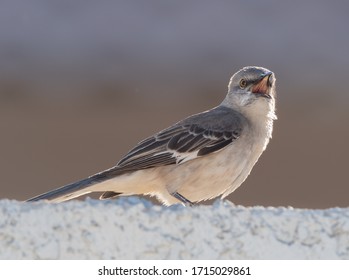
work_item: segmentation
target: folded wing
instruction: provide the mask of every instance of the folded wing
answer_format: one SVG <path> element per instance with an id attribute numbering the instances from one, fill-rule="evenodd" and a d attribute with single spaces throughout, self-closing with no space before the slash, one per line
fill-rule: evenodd
<path id="1" fill-rule="evenodd" d="M 131 171 L 135 170 L 151 168 L 159 166 L 174 164 L 179 164 L 212 153 L 217 152 L 229 145 L 241 135 L 244 119 L 240 114 L 233 110 L 225 107 L 218 107 L 212 110 L 204 112 L 190 117 L 142 141 L 124 157 L 121 159 L 115 168 L 127 170 Z"/>

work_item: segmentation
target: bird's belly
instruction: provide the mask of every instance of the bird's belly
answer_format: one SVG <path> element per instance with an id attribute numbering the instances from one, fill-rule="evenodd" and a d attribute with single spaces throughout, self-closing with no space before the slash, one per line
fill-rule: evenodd
<path id="1" fill-rule="evenodd" d="M 167 174 L 164 174 L 167 182 L 171 182 L 167 187 L 168 192 L 172 193 L 176 191 L 188 199 L 193 202 L 210 199 L 229 192 L 230 193 L 236 189 L 245 180 L 262 151 L 258 152 L 253 149 L 253 144 L 249 150 L 249 147 L 243 139 L 240 139 L 220 152 L 190 161 L 178 166 L 172 167 L 167 167 Z"/>
<path id="2" fill-rule="evenodd" d="M 95 191 L 113 191 L 122 193 L 126 195 L 139 194 L 143 194 L 156 195 L 164 204 L 168 205 L 180 202 L 170 194 L 177 192 L 192 202 L 196 202 L 214 198 L 221 195 L 226 196 L 232 192 L 241 185 L 248 175 L 264 149 L 266 144 L 265 140 L 258 143 L 248 143 L 247 139 L 254 139 L 250 137 L 241 137 L 231 145 L 216 153 L 197 158 L 178 165 L 170 165 L 142 170 L 137 171 L 119 176 L 91 187 Z M 258 139 L 267 139 L 262 137 Z"/>

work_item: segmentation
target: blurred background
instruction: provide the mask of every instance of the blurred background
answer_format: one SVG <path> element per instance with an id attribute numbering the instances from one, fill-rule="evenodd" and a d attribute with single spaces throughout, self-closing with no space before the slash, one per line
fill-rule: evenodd
<path id="1" fill-rule="evenodd" d="M 145 1 L 11 0 L 1 0 L 0 8 L 0 198 L 22 200 L 90 175 L 115 165 L 120 158 L 140 140 L 191 114 L 216 106 L 225 97 L 230 76 L 243 66 L 256 65 L 268 68 L 276 73 L 278 98 L 277 103 L 277 119 L 272 141 L 244 184 L 228 198 L 235 203 L 244 205 L 287 206 L 307 208 L 348 207 L 349 193 L 348 176 L 349 96 L 348 92 L 349 70 L 348 1 L 224 1 L 174 1 L 152 0 Z"/>

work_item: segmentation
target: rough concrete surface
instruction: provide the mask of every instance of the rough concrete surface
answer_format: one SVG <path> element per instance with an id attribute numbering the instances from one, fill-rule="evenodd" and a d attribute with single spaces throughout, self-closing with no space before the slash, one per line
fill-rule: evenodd
<path id="1" fill-rule="evenodd" d="M 349 208 L 335 208 L 324 210 L 307 210 L 287 208 L 242 207 L 226 202 L 217 201 L 212 206 L 198 206 L 191 208 L 177 206 L 166 208 L 138 198 L 124 198 L 105 202 L 95 200 L 75 201 L 60 204 L 32 203 L 4 200 L 0 200 L 0 259 L 349 259 Z"/>

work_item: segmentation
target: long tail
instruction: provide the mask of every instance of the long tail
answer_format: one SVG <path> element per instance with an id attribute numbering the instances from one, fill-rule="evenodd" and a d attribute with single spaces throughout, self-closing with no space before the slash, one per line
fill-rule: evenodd
<path id="1" fill-rule="evenodd" d="M 119 175 L 126 173 L 121 170 L 116 168 L 112 168 L 102 172 L 81 180 L 61 187 L 34 197 L 27 200 L 27 202 L 31 202 L 41 200 L 47 200 L 53 202 L 61 202 L 72 199 L 77 197 L 92 192 L 87 188 L 89 187 L 105 181 Z"/>

